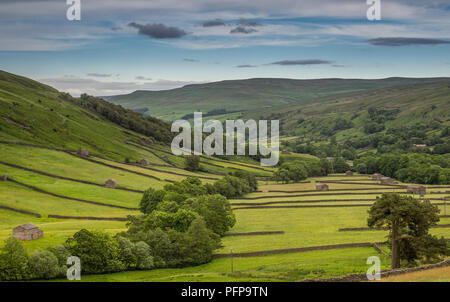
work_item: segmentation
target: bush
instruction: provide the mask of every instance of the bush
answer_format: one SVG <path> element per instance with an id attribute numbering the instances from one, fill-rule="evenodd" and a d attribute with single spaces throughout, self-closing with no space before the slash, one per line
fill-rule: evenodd
<path id="1" fill-rule="evenodd" d="M 56 277 L 61 274 L 61 270 L 58 262 L 58 258 L 51 252 L 47 250 L 42 250 L 44 251 L 37 250 L 30 255 L 29 262 L 30 271 L 33 278 L 42 279 L 51 279 Z"/>

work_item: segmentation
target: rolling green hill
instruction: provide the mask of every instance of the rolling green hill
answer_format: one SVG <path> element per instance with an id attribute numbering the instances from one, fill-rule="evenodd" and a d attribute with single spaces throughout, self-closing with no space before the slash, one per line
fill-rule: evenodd
<path id="1" fill-rule="evenodd" d="M 247 117 L 253 116 L 257 112 L 268 110 L 276 110 L 281 107 L 296 105 L 315 104 L 323 97 L 351 92 L 359 92 L 379 88 L 386 88 L 401 85 L 440 82 L 449 80 L 444 78 L 415 79 L 411 78 L 391 78 L 376 80 L 346 79 L 329 79 L 307 80 L 258 78 L 254 79 L 225 81 L 203 84 L 189 85 L 176 89 L 164 91 L 136 91 L 130 94 L 108 97 L 109 101 L 133 110 L 169 121 L 184 117 L 198 110 L 220 119 L 242 116 Z"/>
<path id="2" fill-rule="evenodd" d="M 450 79 L 444 82 L 421 84 L 403 85 L 387 88 L 381 88 L 363 92 L 356 92 L 320 98 L 320 106 L 311 104 L 292 106 L 261 114 L 260 119 L 280 119 L 282 135 L 290 137 L 287 144 L 297 141 L 299 137 L 308 139 L 315 142 L 328 141 L 334 136 L 338 142 L 350 141 L 355 148 L 361 148 L 368 147 L 364 143 L 372 138 L 386 145 L 392 145 L 404 140 L 410 145 L 415 144 L 425 144 L 429 147 L 447 142 L 449 136 L 446 130 L 450 124 Z"/>
<path id="3" fill-rule="evenodd" d="M 29 79 L 2 71 L 0 71 L 0 140 L 7 140 L 20 141 L 67 149 L 87 148 L 94 153 L 100 153 L 110 157 L 122 160 L 126 157 L 139 157 L 139 153 L 122 143 L 126 139 L 138 140 L 148 136 L 132 131 L 128 131 L 131 127 L 126 124 L 115 123 L 109 118 L 97 113 L 94 109 L 102 105 L 94 99 L 82 100 L 73 98 L 50 87 Z M 156 120 L 145 120 L 149 127 L 155 129 L 155 137 L 158 130 L 170 137 L 169 125 Z M 118 117 L 126 117 L 135 113 L 119 107 L 113 107 L 104 101 L 103 110 L 107 110 Z M 92 111 L 88 105 L 95 107 Z"/>

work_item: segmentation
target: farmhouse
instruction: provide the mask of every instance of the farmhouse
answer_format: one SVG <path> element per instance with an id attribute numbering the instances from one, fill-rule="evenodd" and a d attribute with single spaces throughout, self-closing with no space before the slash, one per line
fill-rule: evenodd
<path id="1" fill-rule="evenodd" d="M 351 171 L 346 171 L 346 176 L 353 176 L 353 172 Z"/>
<path id="2" fill-rule="evenodd" d="M 145 158 L 141 160 L 140 163 L 140 164 L 145 166 L 150 164 L 150 161 L 147 159 Z"/>
<path id="3" fill-rule="evenodd" d="M 29 241 L 41 238 L 43 237 L 43 231 L 41 230 L 35 225 L 31 223 L 27 223 L 18 226 L 13 229 L 12 232 L 13 237 L 17 238 L 17 239 L 25 241 Z"/>
<path id="4" fill-rule="evenodd" d="M 392 178 L 388 177 L 381 177 L 380 182 L 381 180 L 381 184 L 394 184 L 394 180 Z"/>
<path id="5" fill-rule="evenodd" d="M 117 184 L 116 180 L 114 179 L 110 179 L 105 182 L 105 187 L 110 188 L 116 188 Z"/>
<path id="6" fill-rule="evenodd" d="M 80 148 L 82 149 L 80 149 L 77 151 L 78 155 L 83 156 L 89 156 L 89 151 L 86 149 Z"/>
<path id="7" fill-rule="evenodd" d="M 426 188 L 424 186 L 418 185 L 408 185 L 407 188 L 407 193 L 413 194 L 424 195 L 426 194 Z"/>
<path id="8" fill-rule="evenodd" d="M 328 191 L 329 189 L 328 185 L 326 184 L 320 183 L 316 183 L 316 190 L 319 191 Z"/>

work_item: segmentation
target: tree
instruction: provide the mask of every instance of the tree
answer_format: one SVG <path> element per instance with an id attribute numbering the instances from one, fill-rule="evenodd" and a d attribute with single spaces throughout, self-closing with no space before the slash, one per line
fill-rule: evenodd
<path id="1" fill-rule="evenodd" d="M 145 270 L 146 269 L 150 269 L 154 267 L 154 260 L 151 254 L 151 250 L 149 246 L 144 242 L 140 241 L 135 244 L 133 252 L 136 259 L 136 268 Z"/>
<path id="2" fill-rule="evenodd" d="M 333 165 L 335 173 L 343 173 L 351 169 L 350 168 L 350 167 L 343 158 L 339 157 L 334 160 Z"/>
<path id="3" fill-rule="evenodd" d="M 125 265 L 120 260 L 120 249 L 117 241 L 112 239 L 108 234 L 99 231 L 91 232 L 85 229 L 82 229 L 66 240 L 65 246 L 70 251 L 72 255 L 80 258 L 82 271 L 88 273 L 102 273 L 120 271 L 124 269 Z"/>
<path id="4" fill-rule="evenodd" d="M 162 201 L 166 193 L 166 191 L 162 190 L 156 190 L 152 188 L 147 189 L 149 190 L 144 191 L 144 193 L 140 203 L 140 211 L 146 214 L 150 213 L 155 210 L 158 203 Z"/>
<path id="5" fill-rule="evenodd" d="M 134 267 L 136 265 L 137 259 L 134 252 L 135 245 L 128 239 L 124 237 L 120 236 L 119 235 L 116 239 L 118 243 L 119 247 L 119 257 L 122 263 L 128 268 Z"/>
<path id="6" fill-rule="evenodd" d="M 207 195 L 194 198 L 186 200 L 186 206 L 196 212 L 204 218 L 207 227 L 215 233 L 222 236 L 235 224 L 236 220 L 231 208 L 230 202 L 223 196 L 218 194 L 213 195 Z"/>
<path id="7" fill-rule="evenodd" d="M 198 171 L 200 168 L 200 157 L 197 155 L 190 155 L 185 157 L 185 164 L 186 170 L 191 171 Z"/>
<path id="8" fill-rule="evenodd" d="M 0 280 L 12 281 L 25 280 L 30 277 L 30 273 L 28 265 L 29 259 L 26 251 L 22 244 L 15 238 L 11 237 L 6 239 L 3 247 L 0 251 Z"/>
<path id="9" fill-rule="evenodd" d="M 58 258 L 51 252 L 47 250 L 37 250 L 30 255 L 29 262 L 30 271 L 33 277 L 39 279 L 50 279 L 54 278 L 60 274 L 61 272 L 58 262 Z"/>
<path id="10" fill-rule="evenodd" d="M 425 244 L 433 243 L 429 240 L 424 240 L 425 236 L 429 236 L 428 231 L 430 227 L 439 221 L 439 209 L 427 200 L 421 201 L 408 196 L 403 196 L 394 193 L 390 193 L 377 197 L 376 201 L 369 210 L 368 227 L 388 227 L 390 231 L 389 238 L 391 242 L 392 249 L 391 260 L 391 268 L 400 268 L 401 252 L 401 245 L 408 244 L 401 240 L 409 241 L 410 248 L 418 249 Z M 412 257 L 417 258 L 419 254 L 406 256 L 403 252 L 403 257 L 410 261 Z"/>

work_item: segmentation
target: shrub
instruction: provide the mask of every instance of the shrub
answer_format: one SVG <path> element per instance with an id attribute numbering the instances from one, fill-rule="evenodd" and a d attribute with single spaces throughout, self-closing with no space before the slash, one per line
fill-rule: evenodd
<path id="1" fill-rule="evenodd" d="M 54 278 L 59 275 L 60 275 L 61 271 L 58 261 L 58 258 L 51 252 L 47 250 L 37 250 L 30 255 L 29 262 L 30 271 L 33 277 L 39 279 L 50 279 Z"/>

